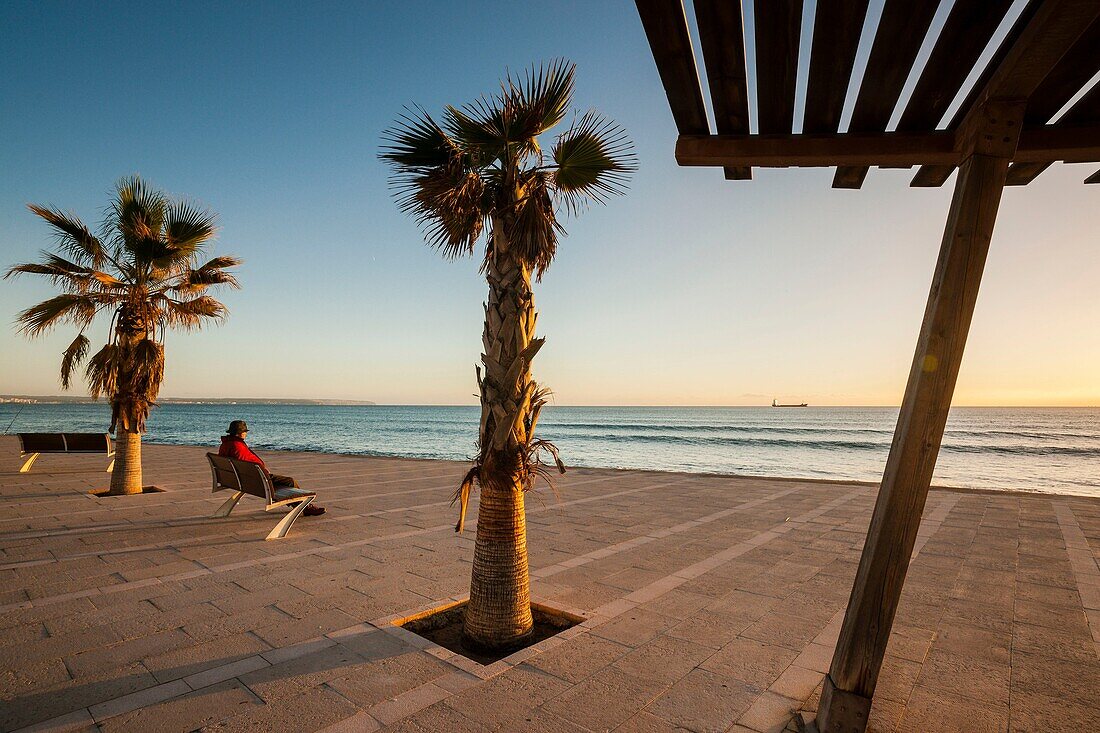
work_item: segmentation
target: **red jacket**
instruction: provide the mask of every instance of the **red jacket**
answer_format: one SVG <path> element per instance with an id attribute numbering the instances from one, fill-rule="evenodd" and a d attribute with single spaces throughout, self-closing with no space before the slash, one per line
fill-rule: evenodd
<path id="1" fill-rule="evenodd" d="M 219 455 L 253 463 L 260 465 L 266 471 L 266 466 L 261 458 L 251 450 L 247 445 L 244 440 L 236 436 L 226 435 L 221 437 L 221 445 L 218 452 Z"/>

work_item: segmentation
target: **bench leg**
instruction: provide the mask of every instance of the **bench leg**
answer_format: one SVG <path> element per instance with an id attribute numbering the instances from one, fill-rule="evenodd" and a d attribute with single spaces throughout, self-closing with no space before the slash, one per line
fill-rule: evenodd
<path id="1" fill-rule="evenodd" d="M 24 473 L 29 472 L 32 465 L 40 454 L 38 453 L 33 453 L 29 455 L 26 461 L 20 469 L 19 473 Z"/>
<path id="2" fill-rule="evenodd" d="M 112 473 L 113 472 L 113 468 L 115 464 L 115 459 L 114 461 L 113 457 L 106 469 L 107 474 L 108 473 Z"/>
<path id="3" fill-rule="evenodd" d="M 275 527 L 266 538 L 268 540 L 278 539 L 286 536 L 296 519 L 314 499 L 316 497 L 311 496 L 306 498 L 291 509 Z"/>
<path id="4" fill-rule="evenodd" d="M 243 492 L 236 492 L 227 500 L 223 503 L 215 513 L 213 517 L 224 517 L 228 516 L 243 495 Z"/>

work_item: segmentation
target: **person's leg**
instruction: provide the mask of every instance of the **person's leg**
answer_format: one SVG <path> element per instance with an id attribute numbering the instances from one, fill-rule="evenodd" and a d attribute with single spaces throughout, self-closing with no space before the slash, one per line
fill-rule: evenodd
<path id="1" fill-rule="evenodd" d="M 269 474 L 272 484 L 277 487 L 301 488 L 295 479 L 288 476 L 273 474 Z M 317 516 L 325 513 L 325 508 L 314 504 L 307 506 L 303 513 L 306 516 Z M 297 506 L 297 503 L 288 506 Z"/>

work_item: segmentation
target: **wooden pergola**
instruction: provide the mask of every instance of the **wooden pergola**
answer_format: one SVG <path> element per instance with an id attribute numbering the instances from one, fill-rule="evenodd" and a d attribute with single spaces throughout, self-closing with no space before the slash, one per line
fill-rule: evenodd
<path id="1" fill-rule="evenodd" d="M 727 180 L 751 180 L 753 167 L 835 167 L 833 188 L 861 189 L 870 167 L 917 168 L 911 186 L 942 186 L 957 168 L 955 188 L 901 410 L 836 651 L 826 678 L 815 724 L 819 732 L 859 733 L 864 730 L 940 447 L 1004 185 L 1027 185 L 1054 162 L 1100 162 L 1100 83 L 1080 94 L 1100 69 L 1100 0 L 1033 0 L 1026 4 L 987 63 L 977 68 L 985 50 L 1011 11 L 1013 0 L 955 0 L 922 68 L 913 67 L 941 0 L 885 0 L 846 131 L 839 129 L 870 0 L 817 0 L 801 133 L 794 134 L 802 0 L 754 0 L 753 9 L 758 133 L 751 133 L 745 36 L 741 3 L 736 0 L 694 0 L 694 11 L 716 129 L 711 131 L 683 0 L 635 0 L 679 134 L 674 155 L 681 166 L 722 166 Z M 978 78 L 953 116 L 943 120 L 974 71 Z M 911 95 L 900 105 L 903 88 L 912 73 L 918 73 Z M 886 129 L 897 110 L 901 112 L 895 129 Z M 1100 183 L 1100 170 L 1084 182 Z"/>

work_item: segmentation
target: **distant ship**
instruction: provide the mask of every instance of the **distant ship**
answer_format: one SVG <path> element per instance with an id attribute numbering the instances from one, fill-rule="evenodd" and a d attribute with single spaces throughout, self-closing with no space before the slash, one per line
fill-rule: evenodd
<path id="1" fill-rule="evenodd" d="M 804 408 L 808 407 L 808 403 L 794 404 L 778 404 L 777 400 L 773 399 L 772 407 L 787 408 Z"/>

